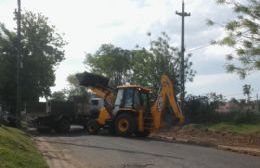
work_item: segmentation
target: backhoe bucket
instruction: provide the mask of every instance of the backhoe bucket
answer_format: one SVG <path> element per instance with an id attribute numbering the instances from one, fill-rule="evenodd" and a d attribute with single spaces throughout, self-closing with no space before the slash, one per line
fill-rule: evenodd
<path id="1" fill-rule="evenodd" d="M 85 72 L 84 73 L 80 73 L 76 74 L 76 76 L 78 80 L 80 85 L 87 87 L 100 87 L 107 88 L 108 86 L 109 78 L 107 78 L 103 76 L 91 73 Z"/>

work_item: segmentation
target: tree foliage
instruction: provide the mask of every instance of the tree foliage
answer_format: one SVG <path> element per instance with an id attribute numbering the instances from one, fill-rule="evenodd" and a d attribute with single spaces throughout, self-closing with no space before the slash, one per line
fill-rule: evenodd
<path id="1" fill-rule="evenodd" d="M 135 50 L 131 52 L 133 53 L 132 60 L 132 82 L 146 86 L 151 88 L 156 91 L 160 88 L 160 78 L 162 74 L 166 74 L 174 81 L 175 87 L 177 93 L 179 92 L 179 88 L 180 82 L 179 84 L 180 72 L 180 56 L 179 52 L 177 48 L 170 45 L 170 39 L 167 34 L 163 32 L 160 37 L 155 40 L 151 40 L 149 49 L 144 48 L 140 50 Z M 185 66 L 185 81 L 192 81 L 195 74 L 195 71 L 191 68 L 192 64 L 189 60 L 190 54 L 185 60 L 184 64 Z"/>
<path id="2" fill-rule="evenodd" d="M 21 83 L 22 101 L 37 101 L 42 96 L 50 96 L 50 87 L 54 86 L 55 76 L 55 68 L 64 58 L 64 52 L 63 48 L 66 43 L 63 39 L 62 36 L 57 33 L 54 26 L 48 24 L 48 19 L 41 14 L 35 14 L 28 11 L 22 14 L 21 27 L 21 47 L 22 45 L 21 58 L 22 66 L 20 71 L 21 75 Z M 1 23 L 0 32 L 0 84 L 0 93 L 5 101 L 10 104 L 14 104 L 16 91 L 16 69 L 17 47 L 17 38 L 16 33 L 11 30 L 9 30 Z"/>
<path id="3" fill-rule="evenodd" d="M 53 92 L 51 96 L 51 100 L 54 101 L 65 102 L 67 100 L 66 93 L 65 91 L 56 91 L 54 92 Z"/>
<path id="4" fill-rule="evenodd" d="M 17 52 L 15 47 L 16 43 L 16 35 L 15 33 L 10 31 L 2 24 L 0 24 L 0 94 L 2 98 L 2 100 L 8 103 L 13 102 L 15 101 L 16 87 L 16 74 L 15 76 L 16 70 L 16 54 Z"/>
<path id="5" fill-rule="evenodd" d="M 92 72 L 99 74 L 104 75 L 110 78 L 112 82 L 112 85 L 116 86 L 125 83 L 126 81 L 127 83 L 130 66 L 130 56 L 131 54 L 129 50 L 125 50 L 119 47 L 115 47 L 114 45 L 110 44 L 103 44 L 98 50 L 95 54 L 87 54 L 84 63 L 92 68 Z"/>
<path id="6" fill-rule="evenodd" d="M 22 17 L 22 33 L 23 55 L 23 62 L 22 77 L 23 89 L 25 93 L 32 93 L 30 94 L 24 94 L 24 100 L 32 100 L 38 99 L 39 96 L 45 96 L 50 94 L 50 86 L 53 86 L 55 81 L 55 66 L 64 59 L 64 53 L 63 46 L 66 44 L 60 35 L 55 32 L 54 26 L 48 25 L 48 19 L 40 14 L 35 14 L 31 12 L 26 12 Z"/>
<path id="7" fill-rule="evenodd" d="M 243 86 L 243 94 L 247 96 L 247 102 L 249 102 L 251 98 L 252 89 L 251 86 L 252 85 L 246 84 L 244 85 Z"/>
<path id="8" fill-rule="evenodd" d="M 163 73 L 167 74 L 171 79 L 175 81 L 175 85 L 178 92 L 179 83 L 178 80 L 180 72 L 180 55 L 177 48 L 170 45 L 170 39 L 166 33 L 162 33 L 162 35 L 155 40 L 151 40 L 149 49 L 136 47 L 138 48 L 131 50 L 126 50 L 119 47 L 116 47 L 110 44 L 105 44 L 100 47 L 98 51 L 94 54 L 87 54 L 86 58 L 84 63 L 91 68 L 92 72 L 107 76 L 111 79 L 114 86 L 128 82 L 132 84 L 138 84 L 144 86 L 151 87 L 154 91 L 158 91 L 160 84 L 160 78 Z M 186 69 L 185 74 L 185 80 L 192 80 L 195 73 L 191 68 L 192 64 L 189 60 L 188 56 L 185 61 L 185 65 Z"/>
<path id="9" fill-rule="evenodd" d="M 215 43 L 217 44 L 227 46 L 234 48 L 234 53 L 228 54 L 227 57 L 228 62 L 226 68 L 228 72 L 234 72 L 239 74 L 241 78 L 245 78 L 249 73 L 255 71 L 260 70 L 260 31 L 259 33 L 260 27 L 260 0 L 247 0 L 243 1 L 231 0 L 217 0 L 217 3 L 227 5 L 232 7 L 233 11 L 237 14 L 237 18 L 228 22 L 224 25 L 226 32 L 226 36 L 220 40 Z M 214 25 L 215 23 L 210 20 L 208 22 L 209 25 Z"/>
<path id="10" fill-rule="evenodd" d="M 80 86 L 76 77 L 75 74 L 72 74 L 67 77 L 67 80 L 69 84 L 69 88 L 67 90 L 66 88 L 66 93 L 68 96 L 68 100 L 72 100 L 76 97 L 81 97 L 88 98 L 90 96 L 89 92 L 87 92 L 86 88 L 82 86 Z"/>

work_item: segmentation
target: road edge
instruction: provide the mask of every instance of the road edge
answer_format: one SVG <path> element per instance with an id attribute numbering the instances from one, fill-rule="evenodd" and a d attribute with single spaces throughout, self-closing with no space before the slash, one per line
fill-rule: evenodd
<path id="1" fill-rule="evenodd" d="M 196 145 L 200 146 L 216 148 L 216 149 L 228 151 L 239 153 L 246 154 L 254 156 L 256 156 L 260 157 L 260 149 L 252 148 L 248 147 L 232 146 L 222 145 L 216 144 L 209 142 L 197 141 L 189 139 L 176 138 L 172 137 L 156 135 L 153 135 L 149 137 L 155 140 L 160 140 L 168 142 L 177 143 L 185 144 Z"/>

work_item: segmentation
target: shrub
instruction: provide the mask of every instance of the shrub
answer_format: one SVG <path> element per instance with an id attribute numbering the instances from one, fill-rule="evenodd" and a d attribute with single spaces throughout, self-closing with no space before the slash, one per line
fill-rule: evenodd
<path id="1" fill-rule="evenodd" d="M 246 123 L 251 124 L 260 123 L 260 114 L 252 111 L 243 111 L 239 110 L 233 111 L 226 113 L 222 113 L 216 112 L 216 109 L 220 103 L 223 103 L 220 101 L 213 101 L 208 97 L 210 96 L 188 96 L 186 100 L 185 105 L 184 113 L 186 118 L 189 123 L 211 123 L 228 122 L 232 122 L 238 124 Z"/>
<path id="2" fill-rule="evenodd" d="M 241 112 L 243 111 L 238 111 L 235 113 L 236 112 L 231 112 L 235 114 L 233 119 L 233 123 L 234 122 L 238 124 L 245 123 L 254 124 L 258 122 L 260 122 L 260 118 L 259 114 L 256 113 L 251 111 Z"/>
<path id="3" fill-rule="evenodd" d="M 203 96 L 189 96 L 186 101 L 185 104 L 185 106 L 184 113 L 189 122 L 194 123 L 201 123 L 212 122 L 212 121 L 214 118 L 214 108 L 210 105 L 208 97 Z"/>

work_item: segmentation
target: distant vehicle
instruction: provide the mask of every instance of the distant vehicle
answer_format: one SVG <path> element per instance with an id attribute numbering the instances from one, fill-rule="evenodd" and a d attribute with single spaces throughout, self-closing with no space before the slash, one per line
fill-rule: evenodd
<path id="1" fill-rule="evenodd" d="M 96 110 L 98 110 L 103 107 L 104 107 L 104 100 L 100 98 L 91 98 L 89 102 L 90 104 L 88 112 L 89 111 L 98 109 Z"/>
<path id="2" fill-rule="evenodd" d="M 45 106 L 45 108 L 42 108 L 46 111 L 41 111 L 33 121 L 32 121 L 34 126 L 36 126 L 37 130 L 40 132 L 49 132 L 52 130 L 54 130 L 59 133 L 64 133 L 69 132 L 70 128 L 70 126 L 74 124 L 77 125 L 81 125 L 85 128 L 88 124 L 88 121 L 91 115 L 95 115 L 93 114 L 95 113 L 91 111 L 96 111 L 103 107 L 104 105 L 104 100 L 100 98 L 90 98 L 89 101 L 85 101 L 85 99 L 79 98 L 75 98 L 74 101 L 60 102 L 55 101 L 53 102 L 48 102 L 40 105 L 38 104 L 39 108 L 35 108 L 29 107 L 35 111 L 41 107 L 39 106 Z M 30 111 L 26 113 L 31 113 L 29 112 L 33 110 L 28 110 Z"/>

